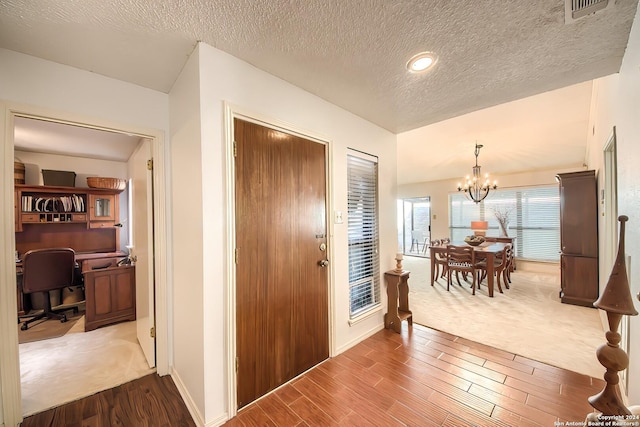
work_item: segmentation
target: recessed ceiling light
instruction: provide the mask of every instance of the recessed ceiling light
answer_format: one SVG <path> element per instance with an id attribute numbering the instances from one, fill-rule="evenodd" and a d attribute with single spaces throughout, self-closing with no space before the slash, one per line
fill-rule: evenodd
<path id="1" fill-rule="evenodd" d="M 437 57 L 434 53 L 428 52 L 423 52 L 413 56 L 407 63 L 407 68 L 410 72 L 417 73 L 423 72 L 434 65 L 437 61 Z"/>

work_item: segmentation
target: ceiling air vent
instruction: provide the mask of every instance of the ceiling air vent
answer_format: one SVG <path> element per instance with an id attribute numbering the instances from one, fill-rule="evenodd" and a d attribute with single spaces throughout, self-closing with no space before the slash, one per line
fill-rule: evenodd
<path id="1" fill-rule="evenodd" d="M 602 10 L 613 4 L 614 0 L 565 0 L 565 22 L 568 23 L 579 19 Z"/>

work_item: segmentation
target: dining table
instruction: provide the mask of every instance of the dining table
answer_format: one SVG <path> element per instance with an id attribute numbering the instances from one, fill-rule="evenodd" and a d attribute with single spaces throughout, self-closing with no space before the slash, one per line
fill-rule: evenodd
<path id="1" fill-rule="evenodd" d="M 494 289 L 494 275 L 495 271 L 494 267 L 496 254 L 503 252 L 508 243 L 494 242 L 485 242 L 477 246 L 468 245 L 466 242 L 451 242 L 450 245 L 463 246 L 469 246 L 474 248 L 475 256 L 481 259 L 486 259 L 487 271 L 487 280 L 489 297 L 493 297 Z M 432 245 L 429 247 L 431 264 L 431 285 L 434 286 L 436 271 L 435 267 L 436 259 L 436 254 L 446 254 L 447 248 L 447 244 L 441 244 L 439 245 Z"/>

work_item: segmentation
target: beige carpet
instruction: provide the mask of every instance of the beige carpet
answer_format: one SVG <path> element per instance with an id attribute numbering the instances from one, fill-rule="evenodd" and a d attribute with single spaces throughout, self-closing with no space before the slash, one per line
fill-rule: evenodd
<path id="1" fill-rule="evenodd" d="M 84 333 L 84 317 L 82 317 L 65 336 L 19 345 L 20 360 L 23 416 L 28 416 L 79 398 L 91 395 L 141 377 L 156 371 L 149 368 L 136 337 L 136 322 L 125 322 Z"/>
<path id="2" fill-rule="evenodd" d="M 446 289 L 446 279 L 441 279 L 430 287 L 430 259 L 406 257 L 402 266 L 411 272 L 409 280 L 409 302 L 414 322 L 549 364 L 602 379 L 605 370 L 596 359 L 596 349 L 606 342 L 597 309 L 564 304 L 559 301 L 559 274 L 540 273 L 519 269 L 512 274 L 512 287 L 501 294 L 495 289 L 494 298 L 488 298 L 486 280 L 475 296 L 471 295 L 470 285 L 463 281 L 461 288 L 454 279 L 450 293 Z"/>

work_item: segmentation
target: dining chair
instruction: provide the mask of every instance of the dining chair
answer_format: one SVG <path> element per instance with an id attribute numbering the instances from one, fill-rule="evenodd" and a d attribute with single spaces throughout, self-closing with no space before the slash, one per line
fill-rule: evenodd
<path id="1" fill-rule="evenodd" d="M 511 244 L 506 246 L 505 251 L 505 256 L 507 261 L 505 266 L 503 270 L 503 281 L 505 285 L 506 289 L 510 289 L 509 285 L 511 282 L 511 278 L 510 274 L 513 269 L 514 259 L 514 249 Z"/>
<path id="2" fill-rule="evenodd" d="M 465 275 L 471 274 L 472 278 L 472 294 L 475 295 L 477 266 L 474 248 L 470 246 L 459 246 L 449 244 L 446 251 L 447 259 L 447 290 L 449 290 L 452 280 L 451 276 L 455 270 L 457 283 L 461 286 L 459 275 L 460 271 Z"/>
<path id="3" fill-rule="evenodd" d="M 447 271 L 447 257 L 446 252 L 434 252 L 434 256 L 435 276 L 436 280 L 439 278 L 445 278 Z M 431 246 L 439 246 L 442 244 L 440 240 L 431 240 Z"/>
<path id="4" fill-rule="evenodd" d="M 508 274 L 511 256 L 511 245 L 507 244 L 502 251 L 494 257 L 494 273 L 496 277 L 496 281 L 499 292 L 503 293 L 501 282 L 501 276 L 505 285 L 506 289 L 509 289 L 508 278 Z M 486 258 L 477 262 L 478 278 L 477 282 L 479 290 L 483 280 L 486 278 L 487 272 L 487 263 Z"/>

